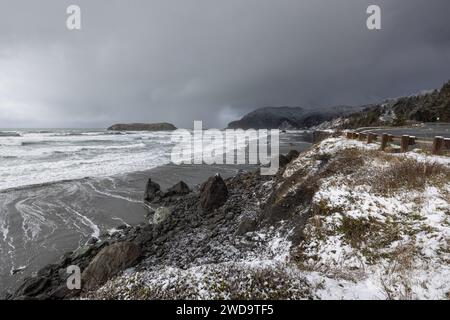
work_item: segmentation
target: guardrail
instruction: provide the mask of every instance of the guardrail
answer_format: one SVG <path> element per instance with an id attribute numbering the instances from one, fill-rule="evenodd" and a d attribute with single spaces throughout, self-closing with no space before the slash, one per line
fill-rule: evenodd
<path id="1" fill-rule="evenodd" d="M 368 132 L 360 133 L 362 132 L 354 132 L 348 131 L 343 134 L 349 139 L 356 139 L 362 141 L 366 141 L 368 144 L 373 143 L 380 139 L 380 150 L 384 151 L 393 143 L 398 143 L 399 147 L 399 151 L 403 153 L 409 151 L 410 146 L 415 146 L 419 147 L 423 149 L 430 150 L 433 155 L 441 155 L 450 150 L 450 138 L 446 138 L 441 136 L 437 136 L 432 140 L 426 140 L 407 135 L 397 136 L 385 133 L 379 134 Z"/>

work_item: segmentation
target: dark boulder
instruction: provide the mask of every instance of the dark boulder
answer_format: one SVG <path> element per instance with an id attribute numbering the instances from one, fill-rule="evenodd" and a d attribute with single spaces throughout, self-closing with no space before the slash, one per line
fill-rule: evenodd
<path id="1" fill-rule="evenodd" d="M 298 157 L 300 154 L 297 150 L 293 149 L 294 150 L 290 150 L 289 152 L 286 156 L 289 162 L 290 162 L 295 159 L 298 158 Z"/>
<path id="2" fill-rule="evenodd" d="M 141 247 L 135 243 L 129 242 L 119 242 L 106 247 L 101 250 L 90 263 L 86 269 L 82 272 L 82 286 L 85 291 L 93 290 L 104 284 L 105 282 L 125 269 L 132 266 L 138 259 L 141 255 Z"/>
<path id="3" fill-rule="evenodd" d="M 160 185 L 154 182 L 150 179 L 149 179 L 147 183 L 145 192 L 144 196 L 144 200 L 150 202 L 161 196 L 161 192 Z"/>
<path id="4" fill-rule="evenodd" d="M 290 161 L 289 160 L 286 155 L 280 154 L 279 157 L 279 167 L 282 168 L 286 166 Z"/>
<path id="5" fill-rule="evenodd" d="M 222 178 L 219 174 L 214 175 L 216 176 L 211 177 L 201 186 L 200 193 L 200 205 L 203 210 L 207 212 L 211 211 L 220 207 L 225 203 L 228 198 L 228 190 L 226 185 Z"/>
<path id="6" fill-rule="evenodd" d="M 185 195 L 190 193 L 190 190 L 188 185 L 182 181 L 179 182 L 170 188 L 169 188 L 165 194 L 165 196 L 178 196 Z"/>

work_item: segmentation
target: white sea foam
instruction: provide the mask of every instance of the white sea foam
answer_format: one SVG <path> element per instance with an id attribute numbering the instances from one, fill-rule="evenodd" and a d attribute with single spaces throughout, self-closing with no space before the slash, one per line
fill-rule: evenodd
<path id="1" fill-rule="evenodd" d="M 19 136 L 0 136 L 0 190 L 20 187 L 28 185 L 76 179 L 87 177 L 105 177 L 135 171 L 147 170 L 170 162 L 169 156 L 172 147 L 171 138 L 171 132 L 129 132 L 125 134 L 113 134 L 104 131 L 60 130 L 56 131 L 36 130 L 34 131 L 18 131 Z"/>

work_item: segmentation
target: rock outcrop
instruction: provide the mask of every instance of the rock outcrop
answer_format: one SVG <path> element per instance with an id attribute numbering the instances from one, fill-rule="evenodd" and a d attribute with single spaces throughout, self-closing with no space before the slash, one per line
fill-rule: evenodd
<path id="1" fill-rule="evenodd" d="M 141 255 L 141 250 L 140 246 L 132 242 L 118 242 L 102 249 L 89 264 L 82 274 L 82 289 L 86 291 L 92 290 L 105 283 L 108 279 L 134 264 Z"/>
<path id="2" fill-rule="evenodd" d="M 118 131 L 170 131 L 178 129 L 172 124 L 170 123 L 134 123 L 124 124 L 118 123 L 120 124 L 115 124 L 109 127 L 107 130 Z"/>
<path id="3" fill-rule="evenodd" d="M 191 191 L 189 187 L 185 182 L 181 181 L 171 187 L 165 192 L 162 191 L 159 184 L 155 183 L 150 178 L 147 183 L 146 188 L 144 195 L 144 201 L 151 202 L 155 203 L 160 202 L 165 199 L 169 200 L 173 197 L 177 197 L 186 195 L 190 193 Z"/>
<path id="4" fill-rule="evenodd" d="M 185 182 L 181 181 L 179 182 L 170 188 L 169 188 L 165 194 L 165 196 L 180 196 L 188 194 L 191 191 L 189 187 Z"/>
<path id="5" fill-rule="evenodd" d="M 293 149 L 294 150 L 290 150 L 286 156 L 289 162 L 290 162 L 298 157 L 300 154 L 297 150 Z"/>
<path id="6" fill-rule="evenodd" d="M 161 193 L 160 185 L 154 182 L 153 182 L 150 178 L 147 183 L 144 195 L 144 200 L 150 202 L 156 199 L 157 198 L 162 196 L 162 191 Z"/>
<path id="7" fill-rule="evenodd" d="M 200 206 L 204 211 L 209 212 L 222 206 L 226 201 L 228 197 L 228 190 L 226 185 L 222 178 L 218 173 L 214 176 L 209 178 L 206 183 L 203 184 L 201 188 L 200 201 Z"/>

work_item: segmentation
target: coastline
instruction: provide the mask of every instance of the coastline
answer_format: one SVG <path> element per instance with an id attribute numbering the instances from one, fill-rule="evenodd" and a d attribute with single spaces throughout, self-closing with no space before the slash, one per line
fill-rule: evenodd
<path id="1" fill-rule="evenodd" d="M 191 189 L 200 184 L 209 177 L 217 173 L 226 178 L 234 176 L 241 170 L 255 170 L 256 165 L 182 165 L 166 164 L 148 170 L 132 172 L 101 178 L 85 178 L 45 183 L 0 190 L 0 209 L 5 211 L 4 225 L 6 225 L 4 248 L 6 253 L 0 261 L 1 280 L 0 285 L 4 291 L 14 291 L 25 278 L 35 273 L 44 266 L 55 262 L 63 253 L 74 250 L 86 244 L 91 238 L 116 232 L 124 226 L 135 226 L 148 221 L 149 206 L 143 202 L 145 186 L 149 178 L 160 184 L 162 189 L 166 189 L 183 180 Z M 309 146 L 307 134 L 294 132 L 280 137 L 280 151 L 286 153 L 292 149 L 303 150 Z"/>
<path id="2" fill-rule="evenodd" d="M 34 185 L 0 191 L 0 202 L 5 197 L 15 199 L 4 206 L 8 208 L 8 215 L 21 215 L 16 208 L 17 203 L 27 204 L 29 198 L 37 202 L 51 201 L 59 204 L 60 210 L 59 214 L 64 216 L 63 211 L 67 211 L 65 219 L 70 219 L 69 215 L 77 215 L 69 203 L 74 202 L 83 202 L 78 208 L 78 213 L 84 216 L 77 220 L 69 220 L 59 225 L 57 230 L 52 230 L 45 234 L 46 239 L 39 238 L 35 243 L 22 244 L 22 248 L 14 243 L 14 262 L 23 259 L 21 263 L 2 265 L 2 288 L 14 290 L 18 283 L 44 266 L 57 260 L 64 252 L 74 250 L 88 242 L 94 236 L 98 236 L 102 233 L 113 232 L 123 225 L 137 225 L 146 221 L 146 217 L 150 209 L 143 201 L 145 186 L 150 177 L 165 189 L 182 180 L 192 187 L 200 183 L 215 173 L 219 173 L 225 177 L 233 176 L 240 170 L 251 166 L 229 166 L 185 165 L 179 166 L 168 164 L 145 171 L 133 172 L 106 178 L 87 178 Z M 81 224 L 80 228 L 74 229 L 66 224 L 72 223 L 79 224 L 85 222 L 92 221 L 86 225 Z M 10 274 L 14 269 L 21 269 L 14 275 Z M 78 193 L 83 193 L 83 196 L 76 196 L 73 188 Z M 53 222 L 55 218 L 49 217 L 49 223 Z M 9 226 L 9 232 L 13 232 L 13 226 Z M 23 223 L 17 221 L 17 226 Z"/>
<path id="3" fill-rule="evenodd" d="M 380 151 L 377 143 L 368 144 L 339 137 L 329 137 L 299 154 L 294 152 L 280 158 L 280 170 L 276 176 L 261 176 L 258 171 L 242 171 L 224 180 L 218 175 L 211 177 L 199 188 L 194 188 L 188 193 L 179 188 L 150 200 L 157 209 L 150 217 L 150 221 L 133 226 L 124 226 L 120 231 L 67 253 L 56 263 L 45 266 L 32 277 L 23 281 L 17 291 L 6 297 L 11 299 L 294 299 L 445 299 L 450 293 L 449 273 L 446 257 L 442 252 L 448 252 L 449 231 L 447 225 L 450 166 L 448 159 L 442 164 L 435 164 L 433 155 L 418 157 L 416 152 L 397 154 Z M 83 284 L 81 290 L 68 290 L 66 283 L 67 278 L 66 267 L 76 264 L 82 270 L 81 279 Z M 159 187 L 152 186 L 151 194 L 159 194 Z M 215 207 L 204 206 L 209 203 Z"/>

